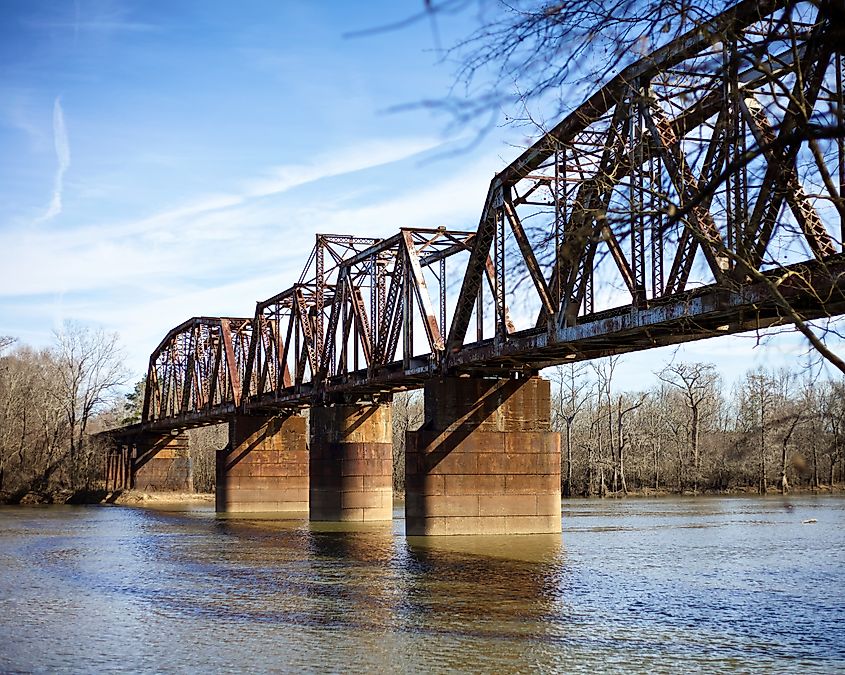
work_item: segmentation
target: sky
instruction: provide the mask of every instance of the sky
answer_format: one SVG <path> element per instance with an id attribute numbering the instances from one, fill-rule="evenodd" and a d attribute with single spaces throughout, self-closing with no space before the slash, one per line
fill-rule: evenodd
<path id="1" fill-rule="evenodd" d="M 248 2 L 92 0 L 1 0 L 0 7 L 0 333 L 40 347 L 69 319 L 118 332 L 127 354 L 127 364 L 136 380 L 145 372 L 148 356 L 168 330 L 191 316 L 252 316 L 256 304 L 293 284 L 319 232 L 390 236 L 402 225 L 475 229 L 490 179 L 517 155 L 526 131 L 496 127 L 478 142 L 470 130 L 455 130 L 429 109 L 405 105 L 446 95 L 455 70 L 438 49 L 470 31 L 478 18 L 471 12 L 350 38 L 348 34 L 400 21 L 421 11 L 422 0 L 291 2 L 252 0 Z M 794 335 L 761 340 L 753 336 L 713 340 L 626 358 L 620 385 L 641 388 L 668 359 L 716 362 L 728 382 L 755 365 L 776 366 L 805 359 L 806 349 Z"/>

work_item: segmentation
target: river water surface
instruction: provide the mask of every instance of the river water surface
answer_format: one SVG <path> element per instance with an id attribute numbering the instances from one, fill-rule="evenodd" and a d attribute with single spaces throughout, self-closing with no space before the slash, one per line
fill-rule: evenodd
<path id="1" fill-rule="evenodd" d="M 0 672 L 194 671 L 519 672 L 687 671 L 830 672 L 845 670 L 845 499 L 834 497 L 566 501 L 563 514 L 564 536 L 405 538 L 400 507 L 392 524 L 369 527 L 335 527 L 294 520 L 217 517 L 210 508 L 176 511 L 115 507 L 0 508 Z"/>

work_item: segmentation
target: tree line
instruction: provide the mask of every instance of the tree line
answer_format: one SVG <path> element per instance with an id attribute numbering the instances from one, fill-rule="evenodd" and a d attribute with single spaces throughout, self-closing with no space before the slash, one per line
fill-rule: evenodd
<path id="1" fill-rule="evenodd" d="M 124 355 L 116 334 L 70 322 L 55 332 L 51 346 L 40 349 L 18 344 L 14 338 L 0 335 L 0 501 L 18 501 L 28 493 L 53 494 L 65 491 L 70 493 L 96 488 L 102 476 L 104 449 L 91 434 L 119 420 L 120 404 L 128 373 L 124 365 Z"/>
<path id="2" fill-rule="evenodd" d="M 543 372 L 552 382 L 551 427 L 561 433 L 561 488 L 564 496 L 619 496 L 634 492 L 695 493 L 741 491 L 788 491 L 795 488 L 822 489 L 845 482 L 845 379 L 812 380 L 807 371 L 759 368 L 747 372 L 733 387 L 725 387 L 713 363 L 672 362 L 657 373 L 656 383 L 645 392 L 622 391 L 617 385 L 620 356 L 585 363 L 563 365 Z M 116 335 L 70 323 L 55 333 L 53 345 L 39 350 L 0 336 L 0 500 L 15 501 L 30 492 L 46 494 L 99 488 L 106 449 L 91 434 L 104 428 L 138 421 L 143 393 L 143 380 L 127 394 L 123 352 Z M 228 442 L 226 424 L 190 431 L 196 490 L 210 492 L 214 488 L 215 452 Z M 393 404 L 394 448 L 394 488 L 404 490 L 404 432 L 418 428 L 422 421 L 422 392 L 396 394 Z"/>
<path id="3" fill-rule="evenodd" d="M 747 372 L 731 389 L 724 386 L 714 364 L 673 362 L 658 371 L 655 385 L 643 392 L 617 390 L 616 381 L 621 357 L 617 356 L 586 363 L 559 366 L 542 373 L 552 381 L 551 429 L 561 433 L 561 489 L 564 496 L 624 496 L 630 493 L 656 493 L 787 492 L 793 489 L 826 489 L 845 482 L 845 383 L 842 379 L 813 381 L 806 372 L 759 368 Z M 394 488 L 404 489 L 404 431 L 417 428 L 422 418 L 422 396 L 418 392 L 398 395 L 394 400 Z"/>
<path id="4" fill-rule="evenodd" d="M 626 495 L 630 491 L 666 491 L 678 493 L 723 492 L 749 489 L 764 494 L 773 490 L 786 492 L 795 487 L 817 489 L 845 481 L 845 383 L 842 379 L 814 381 L 806 374 L 783 369 L 756 368 L 747 372 L 732 388 L 725 388 L 713 364 L 680 362 L 667 365 L 657 373 L 657 383 L 644 392 L 618 392 L 613 383 L 620 357 L 612 357 L 589 364 L 571 364 L 553 369 L 552 427 L 562 432 L 562 490 L 564 495 Z"/>

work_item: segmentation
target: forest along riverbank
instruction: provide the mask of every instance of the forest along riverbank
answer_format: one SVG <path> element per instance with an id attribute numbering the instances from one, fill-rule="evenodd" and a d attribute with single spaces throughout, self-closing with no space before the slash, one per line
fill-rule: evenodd
<path id="1" fill-rule="evenodd" d="M 712 489 L 700 490 L 696 492 L 689 490 L 682 492 L 664 489 L 644 488 L 630 489 L 625 493 L 621 491 L 615 492 L 609 491 L 603 496 L 595 495 L 573 495 L 563 498 L 564 504 L 567 500 L 588 499 L 595 500 L 636 498 L 674 498 L 736 496 L 756 497 L 802 495 L 845 495 L 845 483 L 836 483 L 832 485 L 820 485 L 816 487 L 801 485 L 791 487 L 788 492 L 782 493 L 777 486 L 769 486 L 766 492 L 762 494 L 757 486 L 739 486 L 722 490 Z"/>
<path id="2" fill-rule="evenodd" d="M 809 381 L 799 372 L 753 369 L 730 389 L 721 382 L 714 364 L 673 362 L 656 374 L 659 382 L 646 391 L 620 391 L 614 382 L 619 356 L 543 370 L 552 383 L 550 427 L 561 434 L 563 496 L 623 494 L 733 494 L 785 488 L 824 491 L 823 485 L 845 483 L 845 380 Z M 71 325 L 57 336 L 55 348 L 41 352 L 12 342 L 0 340 L 0 503 L 75 503 L 98 500 L 90 488 L 103 484 L 103 462 L 108 448 L 91 433 L 141 420 L 144 385 L 140 380 L 123 402 L 88 417 L 75 415 L 83 400 L 107 399 L 107 382 L 90 380 L 92 364 L 98 376 L 115 368 L 115 337 Z M 195 489 L 214 490 L 217 451 L 228 443 L 228 424 L 188 429 Z M 423 424 L 423 399 L 420 391 L 396 393 L 392 402 L 394 489 L 404 489 L 405 432 Z M 59 384 L 81 381 L 90 383 L 84 391 L 69 390 Z"/>

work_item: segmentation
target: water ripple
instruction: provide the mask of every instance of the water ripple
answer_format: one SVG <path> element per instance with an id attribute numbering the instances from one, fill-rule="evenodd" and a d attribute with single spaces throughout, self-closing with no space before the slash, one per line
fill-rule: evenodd
<path id="1" fill-rule="evenodd" d="M 202 668 L 221 672 L 313 670 L 328 671 L 545 671 L 590 672 L 614 670 L 657 672 L 733 670 L 744 672 L 830 672 L 845 669 L 845 499 L 807 497 L 781 501 L 762 499 L 700 499 L 567 502 L 564 510 L 564 536 L 405 538 L 396 524 L 361 528 L 314 526 L 302 520 L 216 518 L 210 510 L 185 513 L 108 508 L 0 509 L 0 672 L 193 671 Z M 811 514 L 818 522 L 812 528 L 800 525 Z"/>

